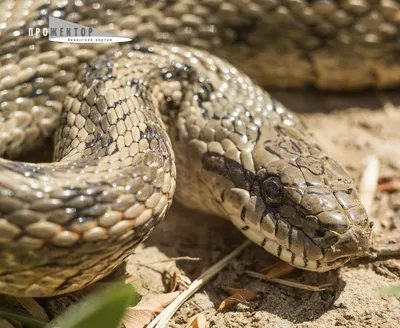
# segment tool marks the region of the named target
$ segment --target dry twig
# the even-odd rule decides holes
[[[202,274],[194,281],[192,283],[187,290],[186,290],[181,294],[163,311],[153,320],[147,328],[162,328],[166,327],[168,322],[173,315],[186,300],[188,299],[207,282],[225,267],[231,260],[239,255],[247,246],[251,244],[251,241],[247,240],[229,254],[208,269]]]
[[[287,280],[277,278],[273,278],[269,279],[264,275],[253,271],[246,271],[246,275],[247,274],[252,277],[257,278],[271,282],[272,282],[292,287],[311,291],[321,291],[328,290],[331,285],[327,284],[319,286],[313,286],[299,283]]]

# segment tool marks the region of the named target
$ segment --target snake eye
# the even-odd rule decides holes
[[[263,197],[266,202],[276,202],[280,201],[282,190],[282,186],[281,182],[279,178],[275,176],[272,176],[267,178],[262,182],[261,193]]]

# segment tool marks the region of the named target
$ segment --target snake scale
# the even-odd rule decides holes
[[[320,272],[335,269],[352,258],[363,255],[369,247],[370,224],[350,177],[336,162],[325,154],[300,120],[259,86],[301,87],[312,86],[328,89],[352,89],[396,86],[400,81],[399,45],[400,27],[400,4],[392,0],[199,0],[77,0],[73,1],[5,0],[0,5],[0,155],[5,158],[0,160],[0,293],[20,296],[50,296],[80,289],[107,275],[124,260],[164,217],[173,197],[186,206],[215,214],[228,219],[250,239],[277,257],[299,268]],[[47,27],[49,15],[133,39],[129,43],[78,44],[49,42],[48,38],[28,35],[29,28]],[[55,133],[54,162],[37,164],[12,161],[21,154]]]

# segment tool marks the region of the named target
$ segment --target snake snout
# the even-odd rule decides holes
[[[368,221],[368,217],[365,209],[360,203],[360,205],[345,209],[341,217],[344,217],[348,223],[348,227],[345,232],[338,229],[332,229],[327,233],[332,235],[332,234],[336,235],[335,242],[325,248],[325,261],[329,263],[340,259],[360,257],[368,251],[370,244],[371,225]]]
[[[369,245],[370,235],[369,231],[357,226],[350,228],[347,232],[340,236],[335,244],[328,248],[325,252],[325,261],[329,263],[337,261],[344,258],[348,258],[348,259],[362,256],[368,251]]]
[[[340,192],[335,191],[331,193],[337,200],[339,206],[335,206],[335,209],[324,211],[315,215],[316,220],[318,227],[314,232],[307,226],[305,226],[305,231],[310,237],[314,233],[312,240],[315,245],[321,249],[324,255],[320,260],[320,265],[319,270],[324,271],[330,268],[335,268],[353,258],[360,257],[367,253],[370,243],[371,228],[365,208],[360,202],[354,189],[349,189],[346,193],[346,197]],[[320,200],[325,198],[321,196]]]

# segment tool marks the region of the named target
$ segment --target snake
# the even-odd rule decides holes
[[[5,0],[0,5],[0,156],[0,254],[0,293],[23,297],[47,297],[79,290],[108,275],[123,262],[163,219],[174,199],[185,206],[227,219],[248,238],[274,256],[300,269],[321,272],[337,269],[345,263],[368,252],[371,236],[371,224],[350,175],[323,150],[303,121],[264,90],[271,86],[288,88],[311,87],[335,90],[396,87],[400,81],[400,3],[393,0],[159,0],[75,0]],[[87,44],[50,42],[47,36],[28,33],[47,26],[50,16],[129,38],[131,42]],[[31,163],[17,160],[23,153],[37,149],[46,139],[54,137],[53,163]]]

